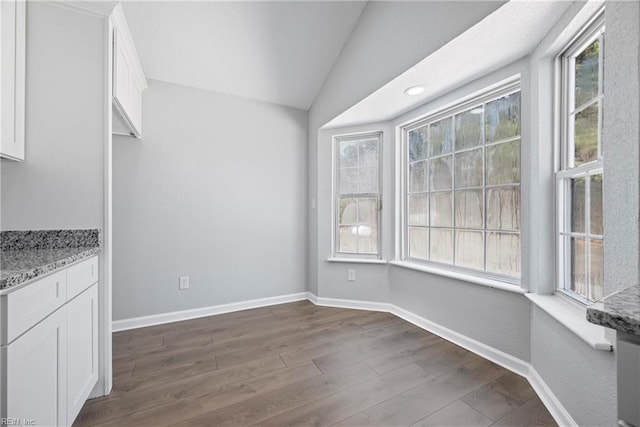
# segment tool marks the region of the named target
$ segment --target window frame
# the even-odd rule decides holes
[[[604,177],[603,144],[602,138],[603,122],[602,118],[604,95],[604,82],[605,20],[603,8],[586,24],[556,57],[558,74],[556,91],[559,99],[559,109],[556,119],[560,129],[557,141],[557,155],[555,176],[556,202],[556,281],[555,288],[556,292],[573,300],[582,305],[588,305],[594,301],[570,289],[572,268],[570,243],[566,244],[572,237],[585,239],[585,266],[587,281],[587,294],[591,293],[591,285],[589,268],[590,264],[591,240],[598,240],[604,242],[604,229],[602,236],[591,233],[590,209],[591,205],[590,176],[600,175]],[[573,129],[573,116],[598,102],[598,135],[596,160],[576,166],[574,165],[575,149],[575,133]],[[596,97],[575,108],[575,60],[590,44],[599,39],[601,48],[598,57],[598,92]],[[571,189],[571,181],[578,178],[585,178],[585,233],[572,232]]]
[[[342,258],[347,259],[382,260],[382,216],[383,178],[382,174],[383,160],[383,131],[368,131],[362,132],[334,135],[332,138],[332,165],[333,191],[332,202],[332,257],[338,259]],[[347,195],[350,198],[377,198],[376,214],[377,226],[377,253],[343,252],[339,250],[340,237],[339,239],[339,203],[341,198],[346,196],[340,194],[340,153],[339,146],[341,142],[365,140],[369,139],[377,139],[377,179],[378,191],[374,193],[359,193]]]
[[[523,171],[522,150],[523,138],[522,91],[520,74],[487,89],[482,90],[452,103],[447,107],[435,111],[421,117],[410,120],[398,126],[398,135],[400,136],[399,153],[400,202],[399,245],[401,262],[413,264],[438,271],[457,273],[505,284],[516,289],[521,286],[523,269],[522,244],[523,226],[521,213],[519,230],[502,230],[507,233],[517,233],[520,238],[520,277],[514,277],[486,271],[486,254],[487,234],[495,230],[486,227],[486,190],[491,188],[508,187],[518,187],[520,191],[521,209],[522,211],[522,181]],[[452,158],[452,175],[455,175],[455,155],[483,147],[482,164],[482,186],[471,188],[481,190],[483,194],[483,226],[477,230],[482,232],[484,250],[483,261],[483,270],[476,269],[455,265],[456,231],[470,231],[471,229],[459,228],[455,226],[455,219],[450,228],[453,232],[453,253],[452,264],[439,263],[435,261],[412,258],[409,255],[409,211],[408,207],[409,193],[408,189],[409,175],[408,142],[409,132],[429,124],[434,123],[463,112],[517,92],[520,92],[520,134],[516,137],[507,138],[487,144],[484,138],[485,127],[484,116],[482,126],[483,143],[478,146],[456,150],[454,146],[450,154]],[[487,185],[485,165],[486,159],[485,148],[510,142],[511,141],[520,141],[519,157],[520,163],[520,182],[516,184]],[[454,199],[452,216],[455,218],[455,176],[453,176],[451,191]],[[431,229],[431,224],[424,228]],[[468,190],[468,188],[460,188],[459,190]],[[426,157],[425,160],[429,160],[433,157]],[[431,194],[430,190],[425,194]]]

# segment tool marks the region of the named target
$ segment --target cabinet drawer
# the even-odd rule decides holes
[[[13,292],[5,294],[3,303],[5,311],[6,323],[3,329],[2,343],[6,344],[11,342],[23,333],[53,312],[67,301],[66,290],[66,283],[67,271],[61,271],[37,281]]]
[[[81,262],[67,269],[67,301],[70,300],[87,288],[98,281],[98,258],[97,256]]]

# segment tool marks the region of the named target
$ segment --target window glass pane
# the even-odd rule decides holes
[[[431,226],[444,227],[452,227],[453,196],[452,192],[440,192],[430,194],[430,220]]]
[[[428,126],[424,126],[411,131],[408,134],[408,152],[409,161],[411,162],[427,158],[427,140]]]
[[[487,233],[486,252],[486,267],[487,271],[512,277],[520,277],[520,234],[491,232]]]
[[[337,249],[341,252],[349,252],[353,253],[357,251],[357,226],[339,226],[339,249]]]
[[[339,200],[339,216],[338,220],[339,224],[356,224],[358,221],[357,203],[357,199],[348,198],[344,198]]]
[[[486,104],[485,113],[485,138],[487,143],[513,137],[520,136],[520,91],[498,99]]]
[[[423,193],[421,194],[408,195],[408,225],[421,225],[425,226],[428,225],[428,213],[429,199],[428,194]]]
[[[374,139],[372,140],[365,140],[360,142],[359,147],[359,166],[372,166],[377,167],[378,163],[378,141]]]
[[[586,246],[585,239],[577,238],[571,238],[571,285],[570,289],[586,298],[588,297],[587,287],[586,266]]]
[[[601,174],[590,176],[590,233],[596,235],[603,235],[603,175]]]
[[[571,179],[571,231],[577,233],[585,233],[586,212],[585,209],[586,200],[585,193],[586,179],[583,177]]]
[[[339,253],[366,254],[378,254],[379,216],[379,154],[380,138],[376,136],[363,136],[359,140],[349,136],[345,141],[337,136],[336,148],[338,152],[335,164],[337,171],[335,216],[336,238],[334,252]]]
[[[423,228],[409,227],[408,232],[409,246],[409,258],[428,260],[428,228]]]
[[[426,133],[424,125],[407,132],[407,160],[405,172],[407,177],[406,214],[407,257],[447,264],[454,264],[466,268],[520,278],[520,213],[521,209],[520,190],[520,93],[517,92],[430,123]],[[486,232],[487,220],[491,223],[492,231]],[[428,166],[425,183],[425,160]]]
[[[459,266],[482,270],[484,267],[484,254],[483,233],[479,231],[456,231],[456,245],[455,264]]]
[[[349,142],[340,142],[339,145],[340,157],[339,162],[341,168],[348,167],[357,166],[358,162],[358,145],[357,141],[351,141]]]
[[[455,226],[461,228],[483,228],[483,197],[482,190],[469,190],[467,191],[455,191]]]
[[[486,185],[495,185],[516,183],[520,183],[520,140],[513,141],[490,146],[486,148]]]
[[[409,192],[422,192],[428,190],[427,172],[427,168],[428,162],[424,160],[409,165]]]
[[[452,264],[453,260],[453,230],[433,229],[431,229],[430,250],[430,259],[433,261],[443,263]]]
[[[482,115],[483,109],[481,105],[477,107],[459,114],[455,116],[456,131],[455,134],[455,149],[459,150],[476,146],[482,144]]]
[[[452,189],[452,180],[453,176],[452,169],[452,156],[447,156],[445,157],[437,158],[429,161],[429,182],[431,191]]]
[[[353,194],[357,193],[358,185],[358,168],[344,168],[339,170],[339,190],[340,194]]]
[[[604,294],[603,281],[604,283],[604,249],[602,240],[590,240],[590,300],[595,301],[603,298]]]
[[[378,178],[377,171],[378,171],[376,167],[362,167],[358,169],[359,189],[359,193],[376,193],[378,190]]]
[[[430,127],[429,156],[435,156],[452,152],[453,146],[453,137],[452,118],[450,117],[431,124]]]
[[[520,187],[502,187],[500,188],[493,188],[487,189],[487,228],[491,229],[508,230],[520,230],[520,212],[521,206]]]
[[[377,253],[377,226],[370,224],[360,225],[357,227],[358,241],[358,252],[361,253],[373,254]]]
[[[598,103],[595,103],[576,114],[574,118],[574,127],[575,137],[574,135],[575,152],[574,165],[577,166],[597,159],[598,129]]]
[[[455,184],[456,188],[475,187],[479,187],[483,185],[482,150],[481,148],[461,153],[455,154]]]
[[[358,222],[361,223],[373,224],[377,223],[377,198],[362,198],[358,200]]]
[[[599,56],[600,44],[599,40],[596,40],[575,58],[575,106],[576,108],[595,98],[598,94],[599,70]]]

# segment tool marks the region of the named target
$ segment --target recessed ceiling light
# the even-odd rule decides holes
[[[418,86],[413,86],[408,88],[405,90],[405,94],[412,96],[414,96],[420,94],[424,92],[424,87],[422,86],[416,85]]]

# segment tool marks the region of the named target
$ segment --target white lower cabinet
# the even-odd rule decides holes
[[[67,362],[68,366],[67,375],[67,416],[70,421],[74,421],[90,394],[98,379],[98,315],[98,291],[96,283],[67,304]]]
[[[64,426],[72,424],[98,380],[98,308],[97,257],[94,257],[17,290],[1,295],[0,334],[2,341],[0,365],[0,417],[16,425]],[[23,301],[27,297],[42,308],[40,318],[20,316]],[[66,295],[65,303],[56,305],[48,302],[54,298],[48,295]],[[18,326],[23,329],[17,338]],[[32,292],[43,287],[35,296]]]
[[[16,425],[62,426],[67,425],[66,390],[67,348],[66,331],[67,321],[65,309],[59,309],[5,348],[6,374],[6,418],[21,423]]]

